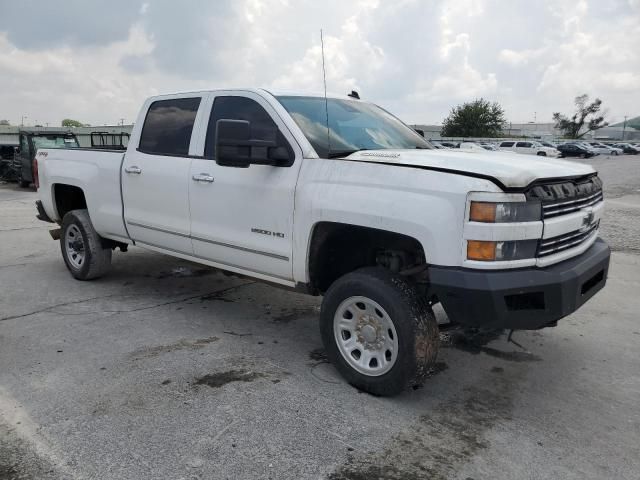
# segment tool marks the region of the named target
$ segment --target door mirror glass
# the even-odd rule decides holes
[[[252,138],[252,129],[251,122],[243,120],[219,119],[216,124],[215,150],[216,163],[221,166],[226,166],[240,168],[246,168],[253,164],[280,166],[291,165],[292,152],[284,146],[273,140],[259,139]],[[280,136],[275,134],[271,137],[276,138]]]

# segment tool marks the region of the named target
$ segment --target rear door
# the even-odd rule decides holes
[[[125,221],[130,237],[140,243],[185,254],[192,255],[193,251],[190,236],[189,195],[189,172],[192,159],[190,155],[192,134],[202,99],[200,95],[185,95],[171,98],[155,100],[149,105],[141,132],[137,149],[130,148],[126,153],[122,173],[122,183]]]
[[[191,231],[195,255],[218,264],[233,271],[248,271],[257,276],[262,275],[288,281],[292,280],[292,240],[295,185],[302,160],[302,152],[282,120],[269,103],[258,94],[250,92],[219,92],[209,100],[213,103],[210,112],[207,129],[202,140],[203,158],[194,159],[191,166],[190,185]],[[250,121],[252,138],[263,140],[274,140],[291,150],[295,158],[291,166],[281,167],[266,165],[252,165],[247,168],[220,166],[215,162],[215,142],[216,122],[222,119]]]
[[[533,149],[534,150],[531,142],[517,142],[515,146],[515,149],[517,153],[522,153],[527,154],[532,153]]]

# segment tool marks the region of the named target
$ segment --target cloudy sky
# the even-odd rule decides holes
[[[0,118],[19,124],[22,114],[27,116],[26,123],[58,124],[67,117],[96,125],[132,122],[144,97],[159,93],[206,88],[249,86],[315,91],[323,89],[319,28],[324,28],[328,89],[342,94],[356,88],[362,97],[386,107],[410,123],[440,123],[454,104],[480,97],[501,102],[510,121],[550,121],[553,111],[570,112],[574,96],[585,93],[602,98],[612,121],[620,121],[624,115],[640,115],[640,0],[242,0],[176,1],[112,0],[105,2],[78,0],[0,0]]]

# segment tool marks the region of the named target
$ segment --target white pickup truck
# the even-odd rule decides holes
[[[141,109],[126,152],[79,149],[41,149],[37,152],[38,218],[61,225],[51,235],[60,239],[62,256],[73,277],[85,281],[107,273],[113,249],[134,245],[324,297],[320,317],[321,336],[328,355],[345,378],[357,388],[379,395],[393,395],[424,380],[435,361],[440,336],[431,305],[440,302],[452,322],[471,327],[534,329],[555,325],[559,319],[573,312],[605,285],[609,263],[609,247],[597,236],[603,207],[602,183],[591,166],[561,160],[502,153],[434,149],[423,138],[385,110],[350,96],[319,96],[246,89],[192,92],[148,98]]]

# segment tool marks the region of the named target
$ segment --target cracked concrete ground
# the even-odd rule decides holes
[[[637,479],[640,471],[640,323],[640,261],[638,243],[640,200],[640,157],[592,158],[604,178],[608,203],[602,233],[615,249],[607,288],[556,328],[514,335],[527,351],[520,350],[501,335],[445,341],[435,373],[424,388],[390,399],[371,397],[346,385],[324,358],[317,326],[319,300],[135,248],[126,254],[115,253],[112,273],[98,282],[73,281],[60,258],[59,245],[48,237],[48,225],[35,220],[34,193],[9,185],[0,186],[0,479],[217,479],[258,478],[289,479],[547,479]]]

